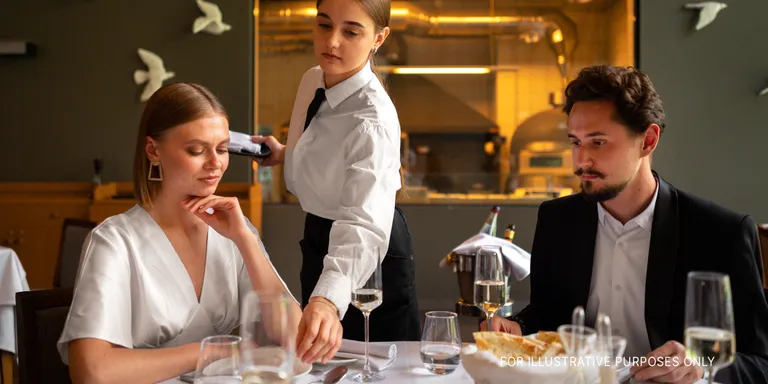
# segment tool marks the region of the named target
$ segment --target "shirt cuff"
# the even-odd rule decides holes
[[[338,311],[339,319],[342,320],[346,312],[351,301],[351,280],[346,276],[336,271],[326,271],[321,275],[311,296],[312,297],[318,296],[323,297],[329,300],[337,307]]]

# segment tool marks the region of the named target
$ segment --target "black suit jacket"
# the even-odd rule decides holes
[[[658,176],[659,190],[654,214],[647,269],[645,301],[645,321],[651,349],[655,349],[671,339],[683,343],[687,273],[691,271],[716,271],[730,275],[735,323],[737,357],[734,363],[716,375],[716,380],[721,383],[768,383],[768,306],[762,287],[762,271],[756,225],[751,217],[734,213],[719,206],[676,189]],[[520,319],[525,335],[541,330],[556,330],[558,326],[570,323],[573,309],[577,306],[586,307],[590,288],[598,221],[596,203],[585,200],[581,193],[545,202],[540,206],[532,252],[530,280],[531,287],[530,304],[511,319]]]

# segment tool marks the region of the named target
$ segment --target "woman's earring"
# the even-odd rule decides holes
[[[163,174],[161,165],[159,161],[152,161],[154,162],[150,162],[148,174],[148,180],[151,181],[163,181]]]
[[[374,55],[377,53],[378,47],[374,47],[371,52],[372,52],[373,56]]]

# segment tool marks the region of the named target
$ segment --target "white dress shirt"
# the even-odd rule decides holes
[[[324,269],[311,296],[324,296],[335,304],[342,319],[351,300],[351,282],[360,287],[375,269],[376,258],[371,255],[358,260],[353,272],[352,262],[355,252],[369,251],[373,247],[378,247],[380,261],[387,251],[393,221],[396,193],[400,188],[400,126],[394,105],[369,64],[348,79],[326,90],[326,99],[305,131],[304,124],[308,107],[314,97],[317,88],[325,88],[323,71],[319,66],[308,70],[301,80],[291,118],[286,150],[284,172],[287,189],[297,197],[304,211],[334,221],[330,234],[328,255],[324,258]]]
[[[587,324],[594,324],[599,311],[610,317],[614,335],[627,338],[626,357],[639,357],[644,356],[651,351],[645,320],[645,286],[653,219],[658,190],[658,181],[652,201],[644,211],[623,225],[601,206],[597,203],[598,217],[598,224],[590,291],[586,310]]]
[[[240,252],[231,240],[208,228],[204,281],[199,302],[189,274],[163,231],[145,209],[137,205],[126,212],[106,219],[89,234],[84,243],[72,304],[57,346],[63,361],[68,364],[68,342],[79,338],[96,338],[127,348],[165,348],[199,341],[208,336],[230,334],[240,323],[240,304],[247,293],[253,289]],[[261,251],[267,254],[260,240]],[[255,228],[249,225],[252,231],[258,235]]]

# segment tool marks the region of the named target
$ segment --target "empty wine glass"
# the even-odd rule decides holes
[[[420,348],[421,359],[425,366],[430,372],[441,375],[453,373],[460,363],[461,340],[458,328],[457,314],[452,312],[440,311],[432,311],[426,313],[426,318],[423,331]]]
[[[351,281],[351,304],[357,308],[363,313],[365,321],[365,360],[363,370],[359,373],[350,379],[357,382],[376,382],[384,379],[383,375],[371,370],[369,358],[369,319],[371,312],[382,304],[383,300],[383,290],[381,266],[381,259],[378,247],[370,247],[368,248],[356,248],[354,252],[353,263],[353,276],[368,276],[364,281],[360,282]],[[359,271],[365,271],[360,274]]]
[[[474,274],[475,272],[474,287],[474,304],[484,312],[488,321],[487,328],[492,331],[492,320],[497,310],[506,304],[507,300],[507,291],[505,281],[501,247],[497,246],[479,246],[476,253]]]
[[[734,361],[736,352],[736,344],[730,282],[728,275],[710,272],[695,272],[688,273],[685,314],[685,336],[686,358],[704,368],[706,380],[711,384],[718,369],[728,366]]]
[[[194,381],[195,384],[238,384],[242,382],[239,367],[240,363],[239,356],[239,345],[241,338],[237,336],[210,336],[202,340],[201,345],[201,349],[197,364]]]

